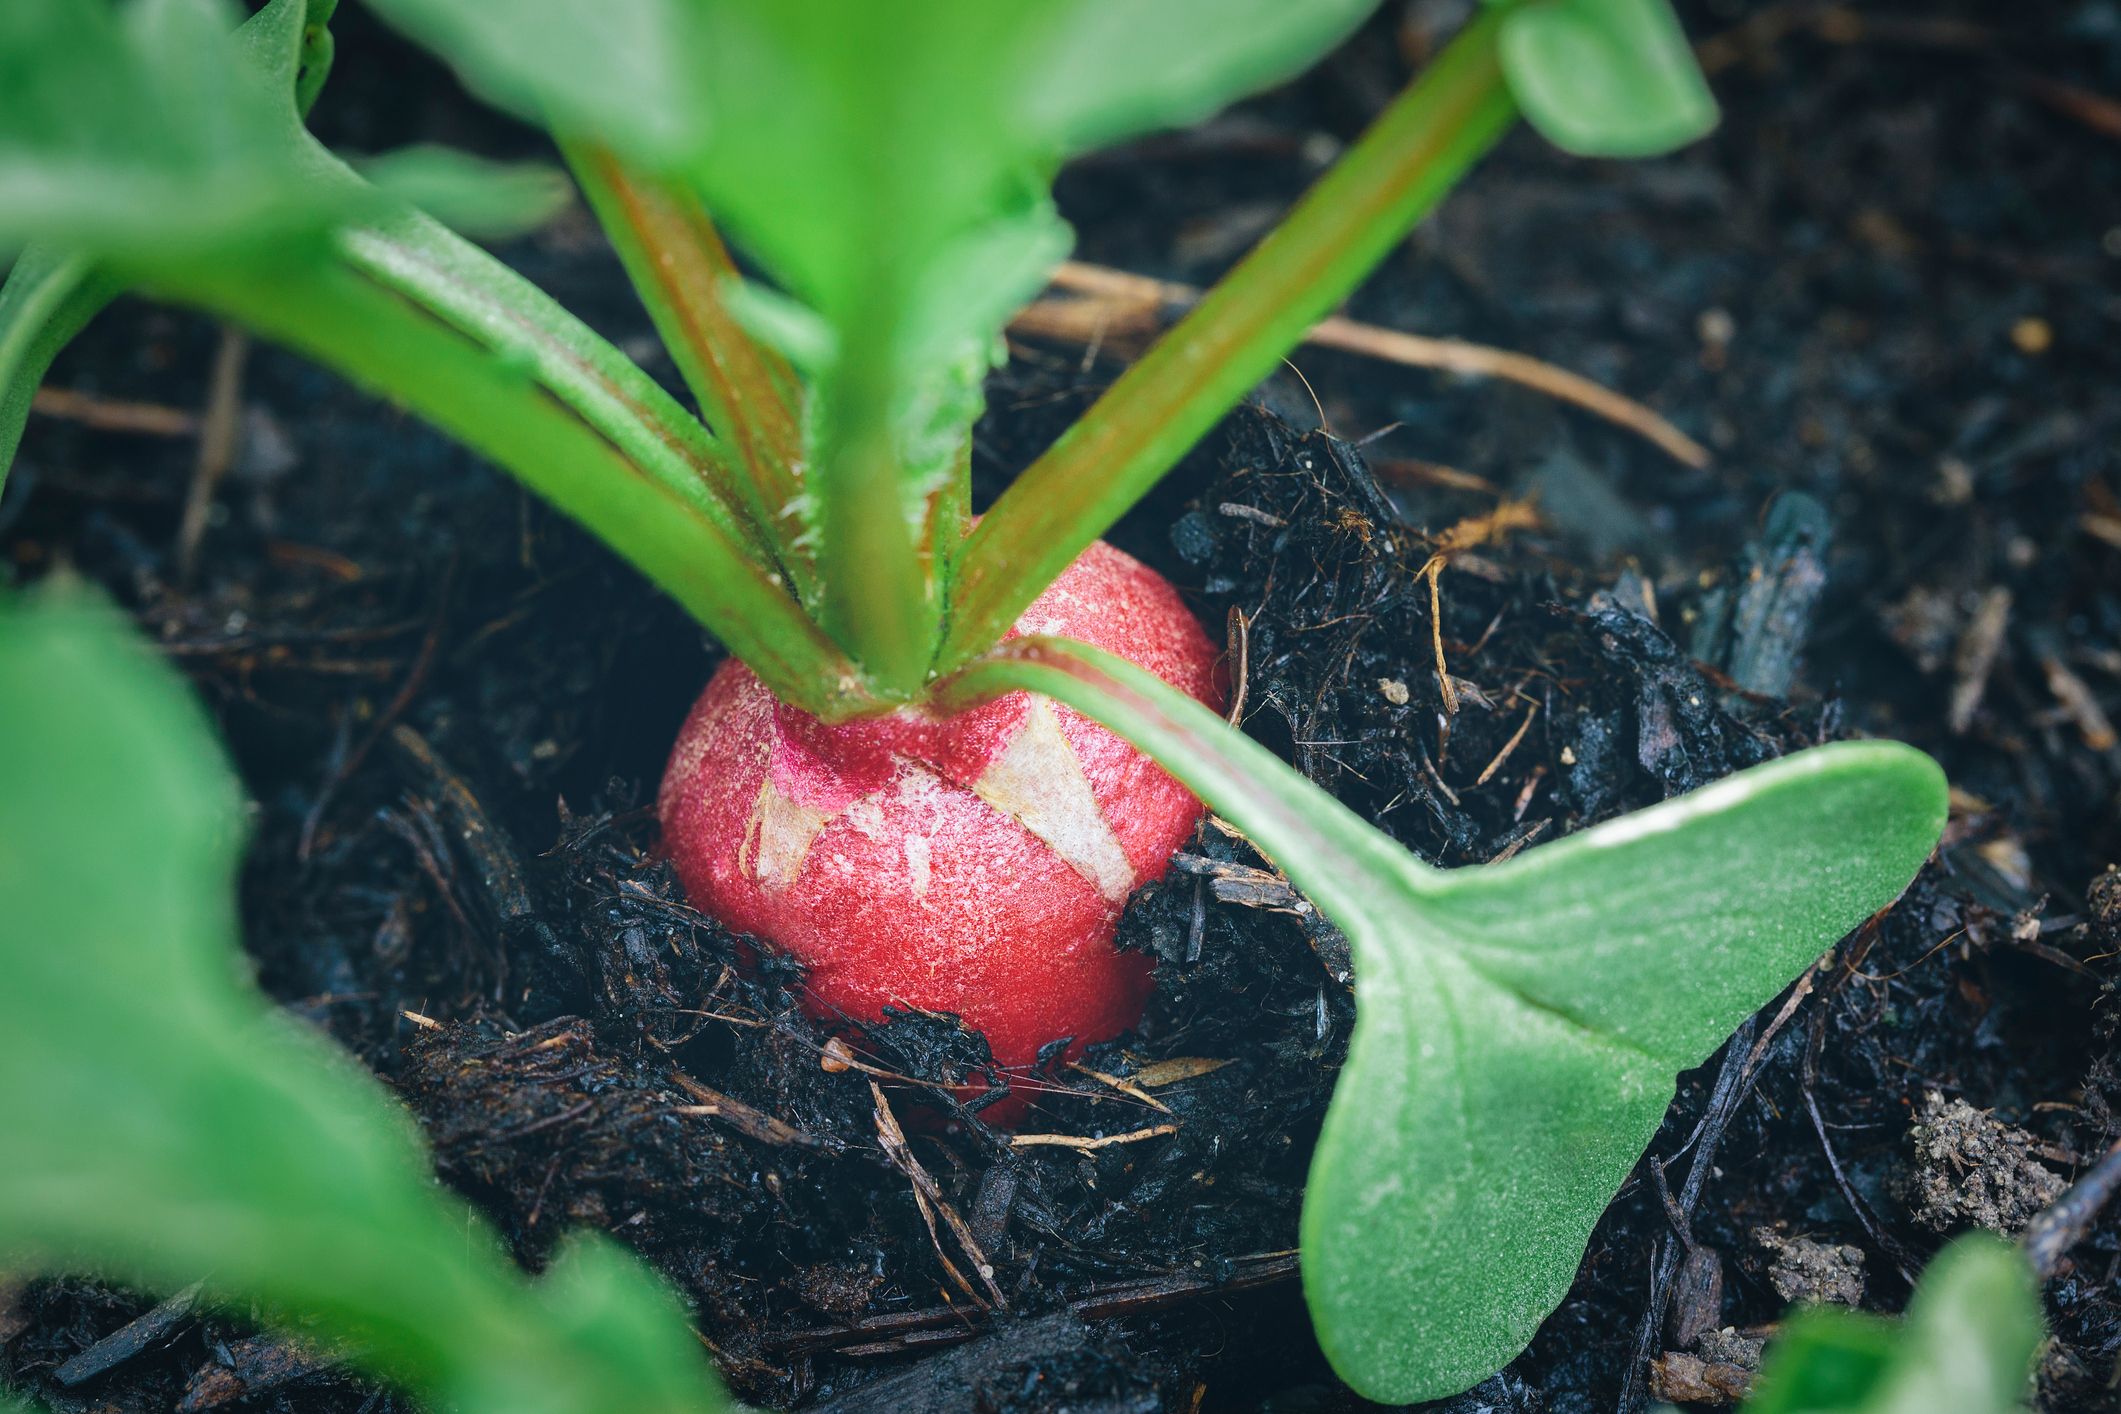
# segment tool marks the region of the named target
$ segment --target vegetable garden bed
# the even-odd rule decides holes
[[[1791,1235],[1859,1249],[1865,1305],[1895,1310],[1944,1234],[1977,1218],[2020,1224],[2115,1139],[2111,982],[2121,929],[2121,762],[2110,723],[2121,688],[2120,149],[2081,100],[2121,75],[2114,42],[1969,7],[1961,18],[1867,24],[1835,11],[1688,11],[1727,114],[1709,142],[1646,165],[1588,164],[1513,140],[1363,290],[1354,318],[1538,355],[1652,405],[1709,446],[1706,468],[1511,382],[1461,382],[1343,352],[1306,350],[1110,537],[1179,584],[1229,654],[1250,731],[1425,859],[1478,866],[1800,747],[1858,732],[1913,741],[1943,761],[1957,790],[1944,850],[1895,909],[1842,945],[1683,1088],[1650,1152],[1723,1288],[1711,1325],[1750,1328],[1780,1315]],[[1133,898],[1120,940],[1157,958],[1160,982],[1139,1034],[1051,1067],[1013,1135],[957,1112],[981,1046],[942,1018],[907,1014],[843,1040],[802,1011],[795,978],[689,908],[658,848],[654,793],[675,728],[720,656],[688,618],[597,543],[468,455],[287,354],[232,346],[200,319],[126,303],[62,357],[0,509],[0,548],[26,580],[68,564],[116,594],[208,699],[256,805],[243,926],[263,986],[392,1081],[426,1128],[439,1167],[534,1265],[568,1227],[607,1229],[674,1281],[731,1388],[759,1405],[891,1410],[1353,1408],[1311,1339],[1293,1259],[1305,1169],[1352,1023],[1347,944],[1235,833],[1204,825],[1167,879]],[[1082,161],[1058,188],[1089,263],[1206,284],[1384,100],[1434,36],[1418,7],[1389,11],[1310,77],[1198,130]],[[62,1410],[381,1409],[404,1401],[338,1371],[333,1350],[74,1279],[0,1288],[0,1377]],[[1455,1409],[1627,1409],[1707,1347],[1677,1342],[1668,1312],[1704,1299],[1645,1163],[1600,1224],[1572,1293],[1524,1355]],[[435,137],[511,154],[531,143],[355,12],[338,19],[342,57],[319,132],[356,149]],[[974,489],[990,498],[1107,384],[1131,348],[1116,305],[1075,338],[1020,331],[975,440]],[[2042,1399],[2055,1410],[2101,1408],[2121,1344],[2121,1231],[2108,1219],[2049,1286]],[[630,352],[654,347],[618,264],[577,209],[504,253]],[[233,430],[235,453],[202,521],[184,529],[200,445]],[[1934,1091],[2024,1130],[1941,1129]]]

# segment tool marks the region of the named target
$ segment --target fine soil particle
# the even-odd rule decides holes
[[[2121,343],[2114,336],[2121,152],[2077,100],[2121,90],[2121,31],[2097,4],[1848,25],[1707,3],[1685,7],[1727,111],[1714,139],[1653,164],[1585,164],[1516,138],[1350,304],[1354,318],[1532,352],[1648,400],[1717,453],[1698,471],[1539,395],[1305,350],[1112,535],[1172,577],[1243,658],[1247,729],[1428,860],[1472,868],[1802,746],[1859,732],[1904,737],[1939,756],[1958,790],[1943,850],[1894,911],[1844,942],[1725,1054],[1688,1077],[1646,1163],[1600,1222],[1569,1298],[1511,1368],[1445,1409],[1556,1413],[1641,1407],[1692,1252],[1718,1253],[1715,1312],[1743,1332],[1778,1318],[1784,1299],[1748,1241],[1758,1227],[1860,1248],[1873,1309],[1896,1310],[1947,1226],[2017,1222],[2121,1129],[2114,972],[2121,754],[2103,728],[2121,706]],[[1121,941],[1158,957],[1161,983],[1141,1032],[1037,1078],[1032,1147],[986,1128],[962,1097],[987,1074],[983,1044],[946,1017],[910,1014],[840,1034],[802,1011],[796,970],[699,916],[673,884],[647,807],[675,728],[721,651],[631,571],[476,461],[295,359],[260,349],[240,390],[247,436],[187,575],[176,551],[193,445],[38,418],[0,506],[0,560],[22,581],[66,563],[111,589],[209,702],[258,810],[242,918],[260,983],[395,1085],[428,1130],[442,1177],[477,1202],[532,1267],[567,1227],[602,1226],[672,1280],[736,1392],[760,1406],[947,1410],[1357,1408],[1311,1342],[1291,1255],[1306,1164],[1354,1015],[1347,945],[1242,839],[1208,826],[1129,907]],[[1393,6],[1314,77],[1204,128],[1078,163],[1059,192],[1090,259],[1197,285],[1212,279],[1384,100],[1457,7]],[[405,1406],[240,1320],[68,1278],[0,1292],[0,1377],[63,1411],[158,1412],[241,1385],[251,1406],[309,1414]],[[436,137],[511,156],[537,149],[351,10],[320,121],[358,151]],[[97,323],[52,378],[75,392],[200,407],[216,332],[198,320],[128,303]],[[991,386],[974,472],[990,497],[1106,386],[1119,364],[1084,346],[1023,342]],[[2047,1408],[2104,1409],[2121,1344],[2121,1227],[2107,1217],[2048,1286]],[[504,255],[669,380],[615,261],[577,211]],[[1931,1091],[1993,1106],[2025,1125],[2023,1141],[1958,1138],[1927,1167],[1909,1164],[1908,1123]],[[1689,1316],[1702,1389],[1747,1368]]]
[[[1757,1371],[1767,1342],[1761,1335],[1744,1332],[1730,1327],[1706,1334],[1696,1347],[1696,1351],[1704,1360],[1738,1367],[1748,1371]]]
[[[2121,947],[2121,867],[2110,866],[2091,882],[2086,891],[2092,935],[2107,947]]]
[[[1707,1360],[1680,1352],[1668,1352],[1652,1361],[1649,1382],[1652,1396],[1667,1403],[1719,1407],[1739,1403],[1750,1392],[1754,1376],[1752,1371],[1730,1363]]]
[[[1755,1245],[1767,1253],[1766,1279],[1778,1296],[1787,1303],[1830,1304],[1859,1308],[1865,1292],[1865,1255],[1861,1248],[1845,1243],[1824,1243],[1804,1235],[1782,1233],[1770,1228],[1759,1228],[1753,1234]]]
[[[2027,1131],[2004,1123],[1958,1098],[1948,1100],[1933,1090],[1925,1094],[1917,1121],[1908,1130],[1913,1158],[1911,1203],[1914,1219],[1941,1233],[1975,1226],[2013,1236],[2063,1192],[2064,1180],[2034,1156],[2042,1143]]]

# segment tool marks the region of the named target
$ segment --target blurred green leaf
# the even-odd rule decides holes
[[[560,169],[543,164],[491,162],[454,149],[424,143],[353,163],[354,169],[385,194],[426,213],[449,228],[465,235],[500,238],[530,230],[552,217],[571,199],[573,189]]]
[[[1813,1307],[1795,1313],[1767,1353],[1757,1391],[1744,1407],[1749,1414],[2012,1414],[2025,1408],[2029,1381],[2044,1333],[2034,1276],[2022,1250],[1986,1233],[1974,1233],[1956,1240],[1933,1259],[1919,1281],[1904,1318],[1897,1322],[1865,1314]]]
[[[1715,102],[1668,0],[1536,0],[1508,16],[1502,38],[1502,57],[1510,85],[1526,117],[1546,138],[1567,151],[1587,156],[1642,157],[1669,151],[1707,134],[1718,120]]]
[[[283,249],[334,224],[387,209],[389,199],[353,181],[309,139],[300,116],[329,59],[329,38],[302,0],[277,0],[237,30],[231,10],[218,0],[11,0],[0,8],[0,254],[36,240],[155,272],[184,262]],[[489,217],[504,209],[535,210],[521,203],[526,176],[460,160],[446,167],[426,156],[409,160],[422,204],[467,206]]]
[[[1356,966],[1357,1024],[1311,1166],[1301,1222],[1304,1288],[1320,1342],[1337,1372],[1367,1398],[1394,1403],[1449,1397],[1513,1359],[1567,1292],[1597,1219],[1656,1133],[1683,1070],[1691,1069],[1826,948],[1904,889],[1937,842],[1946,814],[1945,780],[1932,760],[1896,742],[1851,742],[1804,751],[1492,867],[1432,870],[1212,712],[1145,671],[1079,643],[1029,637],[1006,643],[954,679],[953,702],[1024,688],[1057,698],[1133,741],[1240,828],[1349,936]]]
[[[1067,245],[1044,186],[1063,156],[1138,132],[1195,121],[1235,97],[1295,72],[1355,26],[1377,0],[1170,0],[1148,7],[1122,0],[1049,0],[1009,6],[942,0],[910,6],[849,6],[833,0],[632,0],[586,8],[568,0],[530,0],[504,8],[479,0],[372,0],[374,7],[455,64],[482,92],[559,128],[580,131],[649,165],[689,170],[712,208],[789,289],[845,329],[857,311],[878,307],[894,315],[889,337],[919,363],[945,362],[964,338],[988,339]]]
[[[247,982],[235,942],[234,877],[244,837],[244,801],[183,681],[139,642],[108,604],[75,588],[0,601],[0,1125],[8,1140],[0,1172],[0,1269],[90,1271],[157,1290],[205,1278],[215,1298],[323,1324],[371,1368],[467,1414],[693,1411],[721,1408],[689,1331],[662,1285],[599,1237],[568,1246],[538,1283],[525,1281],[470,1209],[434,1184],[414,1125],[372,1077],[318,1034],[268,1005]]]
[[[355,202],[346,187],[314,183],[287,130],[298,123],[292,81],[258,60],[294,65],[301,48],[300,4],[281,6],[270,46],[231,44],[232,13],[217,0],[135,0],[119,9],[103,0],[12,0],[0,8],[0,248],[33,240],[162,260],[237,245],[267,244],[346,215]]]
[[[4,486],[37,387],[55,357],[125,286],[86,254],[50,245],[31,245],[20,253],[0,290],[0,488]],[[298,111],[305,114],[328,75],[333,55],[327,22],[337,0],[274,0],[237,29],[235,43],[247,63],[272,83],[286,83],[294,94]]]
[[[67,254],[47,246],[34,246],[20,253],[0,290],[0,490],[4,485],[39,382],[55,356],[121,289],[118,283],[97,271],[90,257]]]
[[[921,552],[931,498],[948,484],[980,405],[980,383],[1007,317],[1038,289],[1073,239],[1053,208],[1048,186],[1061,159],[1086,145],[1202,117],[1240,93],[1295,71],[1355,25],[1375,0],[1160,0],[1055,0],[1011,6],[952,0],[909,6],[851,6],[828,0],[711,0],[700,7],[707,142],[686,168],[712,212],[790,293],[818,312],[833,331],[833,363],[812,370],[819,398],[810,486],[821,550],[826,626],[888,687],[915,689],[927,669],[940,616],[940,584]]]
[[[710,127],[699,81],[706,53],[701,0],[513,0],[368,0],[368,6],[448,62],[472,89],[497,104],[559,130],[588,135],[649,165],[677,165],[701,149]]]

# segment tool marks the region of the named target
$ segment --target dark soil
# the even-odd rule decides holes
[[[1690,1078],[1653,1149],[1686,1222],[1675,1232],[1647,1163],[1601,1223],[1570,1298],[1518,1363],[1451,1408],[1558,1412],[1638,1407],[1652,1366],[1744,1381],[1745,1329],[1775,1319],[1794,1252],[1843,1254],[1835,1288],[1891,1311],[1947,1231],[2053,1190],[2121,1134],[2112,986],[2121,912],[2121,747],[2121,202],[2121,9],[2086,3],[1881,13],[1691,5],[1728,117],[1713,140],[1659,163],[1586,164],[1514,138],[1353,304],[1357,318],[1532,352],[1650,402],[1716,450],[1702,472],[1540,395],[1309,351],[1231,420],[1113,538],[1171,573],[1217,629],[1243,610],[1249,728],[1426,858],[1474,866],[1802,745],[1859,732],[1903,737],[1938,755],[1959,790],[1945,849],[1895,911],[1823,960],[1792,1011],[1769,1008],[1733,1052],[1769,1037],[1756,1084],[1721,1056]],[[719,650],[608,554],[473,459],[290,356],[254,352],[241,385],[246,439],[187,579],[173,550],[195,443],[36,420],[0,512],[0,560],[22,581],[69,563],[115,591],[212,704],[259,810],[243,915],[262,984],[386,1076],[427,1125],[442,1176],[481,1205],[531,1264],[570,1225],[607,1228],[678,1282],[733,1388],[757,1403],[856,1410],[1355,1408],[1311,1343],[1290,1256],[1306,1160],[1353,1016],[1345,948],[1253,855],[1213,828],[1131,906],[1121,936],[1160,957],[1162,984],[1141,1035],[1044,1077],[1033,1129],[1075,1136],[1175,1129],[1093,1151],[1008,1148],[941,1088],[980,1073],[980,1043],[931,1017],[904,1017],[839,1046],[797,1009],[792,968],[741,966],[738,942],[684,904],[646,810],[676,725]],[[1214,276],[1382,101],[1460,6],[1395,7],[1314,76],[1202,130],[1079,163],[1060,188],[1089,259],[1195,284]],[[66,1279],[0,1294],[0,1376],[63,1410],[379,1410],[404,1404],[240,1323]],[[367,149],[424,137],[519,153],[532,143],[353,13],[319,121],[332,141]],[[62,359],[55,386],[196,409],[217,336],[197,319],[126,303]],[[2121,1224],[2106,1219],[2049,1285],[2048,1407],[2106,1408],[2121,1346]],[[993,386],[977,470],[989,492],[1022,466],[1118,367],[1079,348],[1026,344]],[[668,376],[611,256],[578,212],[506,252],[526,272]],[[1542,519],[1454,555],[1440,580],[1441,638],[1460,702],[1443,713],[1424,567],[1444,530],[1534,496]],[[910,1160],[963,1216],[994,1277],[955,1284],[914,1204]],[[1188,1058],[1190,1077],[1131,1094],[1101,1080]]]

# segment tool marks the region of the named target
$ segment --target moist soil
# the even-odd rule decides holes
[[[1511,348],[1584,373],[1660,409],[1713,451],[1701,469],[1537,393],[1306,349],[1113,535],[1175,579],[1242,666],[1247,728],[1426,859],[1474,867],[1804,745],[1859,733],[1903,737],[1939,756],[1957,788],[1945,846],[1897,908],[1847,941],[1682,1087],[1662,1134],[1597,1229],[1571,1294],[1524,1355],[1454,1410],[1637,1409],[1650,1392],[1729,1399],[1791,1290],[1897,1310],[1928,1254],[1968,1224],[2019,1225],[2121,1134],[2111,986],[2120,940],[2121,774],[2121,108],[2121,9],[2090,3],[1870,11],[1689,5],[1727,115],[1716,136],[1676,157],[1634,165],[1578,162],[1514,137],[1352,302],[1355,318]],[[426,1126],[441,1176],[479,1205],[533,1267],[568,1227],[605,1228],[675,1281],[730,1386],[761,1406],[892,1410],[1355,1409],[1311,1342],[1292,1258],[1304,1169],[1354,1016],[1346,946],[1240,840],[1211,826],[1126,911],[1121,942],[1156,955],[1162,981],[1141,1032],[1041,1076],[1031,1130],[1081,1138],[1156,1132],[1098,1148],[1010,1147],[955,1098],[982,1073],[984,1047],[945,1018],[909,1014],[837,1039],[798,1008],[798,975],[692,911],[658,852],[651,806],[664,752],[720,649],[618,561],[473,458],[293,357],[258,349],[232,387],[242,444],[187,568],[179,528],[198,440],[36,418],[0,513],[0,562],[22,583],[67,565],[111,589],[211,704],[256,807],[242,916],[260,984],[384,1076]],[[1059,186],[1088,260],[1198,284],[1225,267],[1379,105],[1464,7],[1397,4],[1309,78],[1204,127],[1080,162]],[[408,1403],[238,1320],[71,1279],[0,1292],[0,1376],[60,1410],[384,1410]],[[336,145],[370,150],[424,137],[517,156],[537,146],[353,11],[318,124]],[[192,412],[206,406],[219,335],[197,318],[123,303],[59,362],[54,387]],[[1021,340],[994,380],[976,448],[981,494],[992,495],[1111,379],[1126,349]],[[2107,1408],[2121,1345],[2121,1225],[2097,1223],[2047,1285],[2046,1408]],[[578,210],[503,253],[667,379],[672,376],[609,253]],[[878,1110],[885,1107],[993,1270],[931,1239]]]

